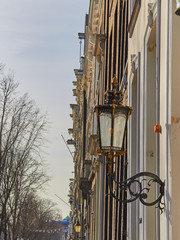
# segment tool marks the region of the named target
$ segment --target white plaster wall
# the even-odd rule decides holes
[[[146,35],[148,40],[148,35],[150,34],[148,25],[147,21],[148,11],[148,3],[152,3],[154,1],[141,1],[141,8],[135,27],[132,37],[132,38],[129,39],[128,54],[129,59],[128,63],[128,72],[130,75],[131,71],[131,54],[139,55],[139,67],[138,72],[139,70],[138,78],[140,79],[139,94],[139,98],[140,120],[140,140],[139,138],[140,150],[139,154],[140,160],[140,171],[145,171],[144,154],[145,156],[145,146],[144,142],[145,138],[145,131],[144,126],[145,128],[144,103],[145,99],[144,92],[145,91],[144,80],[145,75],[144,74],[144,68],[146,65],[145,61],[146,61],[145,57],[144,46],[145,41],[145,37]],[[139,215],[137,221],[138,223],[140,219],[142,219],[142,223],[138,225],[137,223],[137,231],[139,234],[139,238],[136,238],[136,240],[146,240],[146,211],[145,207],[141,204],[139,204]]]
[[[171,0],[163,0],[161,3],[161,40],[160,63],[160,124],[162,131],[160,134],[160,175],[161,180],[165,180],[166,188],[165,196],[166,210],[160,217],[160,239],[157,235],[157,240],[167,240],[171,239],[171,207],[170,203],[171,197],[171,173],[170,144],[171,139],[170,132],[171,106],[170,108],[171,98],[171,91],[170,80],[171,65],[170,61],[171,57],[171,15]],[[150,32],[147,22],[148,10],[147,4],[157,1],[145,1],[141,1],[141,8],[135,28],[131,39],[129,37],[128,56],[129,60],[128,69],[129,77],[131,72],[131,54],[138,54],[140,51],[141,60],[140,78],[141,80],[140,87],[140,158],[142,159],[140,167],[141,172],[145,170],[145,166],[143,160],[145,156],[144,139],[145,141],[145,129],[143,129],[145,119],[144,112],[145,91],[146,89],[145,83],[143,80],[145,76],[144,73],[144,66],[146,66],[145,42]],[[176,76],[176,83],[173,79],[173,85],[176,90],[177,94],[173,97],[172,108],[174,107],[174,112],[178,101],[180,102],[180,86],[176,86],[177,82],[180,83],[179,76],[180,78],[180,64],[178,68],[176,60],[176,65],[172,69],[173,73],[172,76]],[[143,219],[143,223],[139,226],[140,236],[138,240],[142,239],[146,240],[146,223],[145,218],[146,210],[141,205],[140,210],[140,215]],[[173,46],[180,44],[180,16],[178,19],[173,16],[175,22],[179,21],[179,24],[173,27],[175,38],[173,38]],[[172,142],[178,139],[179,147],[180,145],[180,122],[173,128],[177,130],[172,134]],[[175,54],[177,59],[180,58],[180,46],[178,51],[174,50],[172,58],[175,64]],[[180,212],[174,212],[174,219],[179,225],[180,219]],[[174,160],[174,168],[180,169],[180,161]],[[180,195],[174,191],[174,195],[175,199],[180,199]],[[178,144],[174,144],[174,158]],[[177,181],[176,174],[174,171],[174,181]],[[157,8],[155,8],[154,14],[155,18],[157,13]],[[174,199],[174,206],[177,206],[177,201]],[[180,236],[180,232],[179,232],[173,236]],[[175,115],[180,117],[180,107],[179,113]],[[176,159],[179,153],[180,157],[180,151],[176,155]],[[175,31],[179,33],[175,35]],[[176,237],[172,239],[180,239]]]
[[[163,1],[161,4],[161,54],[160,63],[161,61],[160,70],[160,123],[162,131],[160,135],[160,176],[162,180],[165,180],[165,197],[166,211],[160,215],[160,233],[161,239],[172,239],[171,232],[171,222],[170,217],[171,211],[170,207],[171,191],[170,180],[171,182],[170,167],[171,169],[170,162],[171,162],[170,155],[170,144],[169,146],[170,140],[170,100],[171,102],[170,95],[171,95],[170,90],[170,85],[169,87],[170,81],[169,75],[170,69],[170,33],[171,35],[170,27],[171,29],[170,20],[171,16],[169,6],[170,8],[169,1]]]
[[[172,170],[171,175],[172,173],[172,233],[173,239],[179,239],[180,235],[180,207],[179,203],[180,201],[180,190],[178,186],[179,185],[180,169],[180,105],[179,107],[180,101],[180,63],[179,65],[180,59],[180,16],[176,16],[174,13],[176,6],[176,1],[172,1],[173,5],[172,6],[172,59],[171,57],[172,69],[171,73],[172,81],[172,96],[171,101],[172,99],[171,106],[172,110],[171,121],[171,152]]]

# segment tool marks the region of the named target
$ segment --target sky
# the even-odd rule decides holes
[[[73,124],[70,117],[71,111],[70,104],[76,102],[72,92],[73,86],[72,81],[76,80],[73,69],[79,68],[79,60],[80,46],[78,36],[78,32],[84,32],[85,14],[88,13],[89,0],[1,0],[0,15],[0,63],[5,64],[6,70],[14,73],[15,79],[19,84],[19,90],[20,94],[28,93],[31,99],[35,100],[36,104],[41,110],[42,113],[47,112],[49,124],[46,136],[47,141],[45,150],[43,156],[47,163],[48,168],[48,172],[52,179],[46,188],[44,197],[52,200],[57,203],[62,212],[62,217],[65,218],[69,213],[70,209],[65,203],[55,196],[55,194],[68,203],[69,179],[73,177],[73,160],[61,136],[62,134],[66,140],[73,138],[68,133],[68,128],[72,128]]]

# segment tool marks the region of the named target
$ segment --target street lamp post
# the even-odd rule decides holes
[[[164,203],[162,203],[162,198],[164,194],[164,184],[158,176],[153,173],[149,172],[141,172],[125,180],[120,182],[116,181],[115,177],[115,173],[113,171],[113,166],[115,157],[126,154],[125,141],[127,127],[127,123],[128,119],[132,112],[132,108],[127,106],[123,106],[122,103],[123,97],[120,91],[118,91],[118,82],[116,76],[113,81],[113,89],[107,92],[108,96],[108,100],[107,104],[101,105],[96,106],[96,110],[98,122],[99,136],[99,146],[98,153],[107,156],[108,176],[108,180],[110,191],[111,196],[115,198],[118,201],[126,203],[136,201],[134,200],[139,199],[141,203],[147,206],[157,205],[161,212],[164,210]],[[159,186],[158,191],[158,195],[156,199],[148,201],[148,195],[150,192],[150,188],[156,184]],[[126,195],[126,199],[119,198],[113,190],[114,183],[121,192],[123,191],[127,193]],[[133,186],[136,185],[136,187]]]

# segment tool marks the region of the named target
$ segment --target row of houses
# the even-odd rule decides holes
[[[71,116],[73,121],[73,127],[68,130],[73,137],[71,143],[75,146],[74,160],[74,177],[71,181],[70,197],[72,226],[70,239],[101,240],[178,240],[180,235],[180,209],[179,205],[180,192],[178,187],[180,163],[179,159],[180,153],[180,110],[179,106],[180,100],[180,68],[179,64],[180,54],[180,1],[171,0],[90,0],[88,13],[85,18],[85,28],[83,33],[79,33],[80,40],[84,42],[84,53],[81,57],[81,63],[79,68],[74,70],[76,79],[73,83],[74,87],[73,94],[76,99],[76,103],[70,105],[72,110]],[[120,106],[131,106],[132,111],[128,119],[123,140],[123,146],[126,151],[117,151],[113,148],[97,151],[101,146],[103,139],[107,139],[109,135],[114,134],[108,127],[108,122],[103,124],[105,130],[107,126],[107,132],[100,140],[99,133],[98,117],[95,110],[101,105],[109,104],[107,95],[116,97],[118,92],[121,96]],[[78,232],[74,231],[74,226],[80,226]]]

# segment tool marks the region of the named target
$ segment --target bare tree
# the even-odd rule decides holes
[[[34,193],[30,193],[26,199],[26,200],[22,206],[21,216],[20,216],[22,219],[20,227],[21,227],[20,235],[23,239],[36,240],[41,239],[46,240],[50,239],[49,238],[48,234],[56,233],[60,234],[62,230],[55,220],[59,220],[61,219],[61,215],[60,211],[56,208],[56,204],[49,200],[43,199],[38,198]]]
[[[26,200],[27,197],[32,190],[39,189],[49,180],[43,168],[40,153],[40,148],[42,145],[44,140],[43,135],[46,128],[46,117],[40,113],[40,111],[32,100],[30,100],[27,94],[19,97],[17,92],[18,84],[14,81],[14,77],[11,75],[6,75],[2,74],[0,77],[0,234],[3,233],[5,240],[11,235],[11,239],[17,239],[20,223],[21,209]]]

